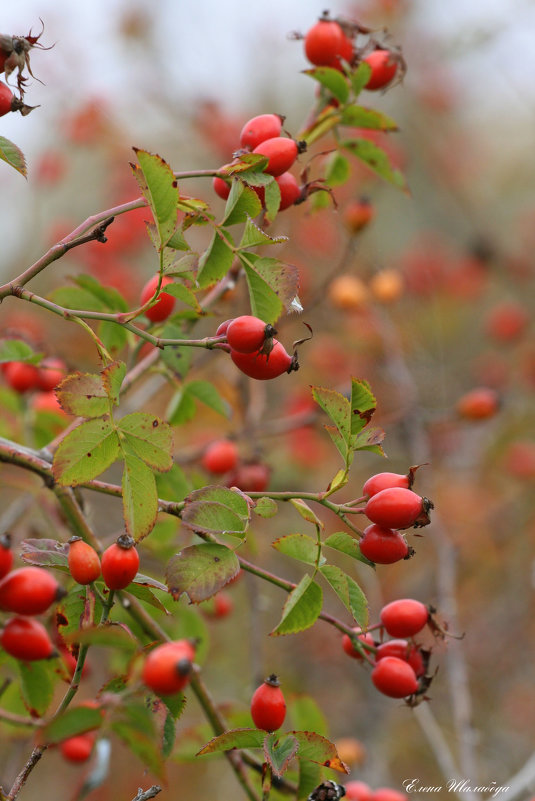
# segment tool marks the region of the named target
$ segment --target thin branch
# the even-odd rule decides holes
[[[159,785],[153,785],[148,789],[144,791],[140,787],[137,793],[133,800],[134,801],[147,801],[160,793],[162,789]]]
[[[10,791],[5,798],[5,801],[15,801],[32,771],[39,761],[47,748],[47,745],[39,745],[34,748],[26,764],[16,778],[12,786]]]

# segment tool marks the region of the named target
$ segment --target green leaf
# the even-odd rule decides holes
[[[248,252],[240,254],[240,261],[248,271],[248,275],[253,272],[269,287],[287,310],[292,308],[291,304],[298,292],[299,280],[299,274],[297,269],[294,265],[290,265],[273,258],[263,257]],[[263,285],[259,285],[260,294],[264,291]],[[272,322],[260,315],[256,315],[268,322]],[[254,302],[259,303],[255,295]],[[252,304],[253,297],[250,290]],[[270,301],[271,294],[267,300]]]
[[[326,166],[325,179],[330,187],[335,187],[345,184],[349,178],[350,174],[350,166],[347,158],[337,151],[336,151],[328,157]],[[329,199],[327,193],[318,193],[326,196],[327,202]]]
[[[186,305],[193,308],[198,311],[201,311],[197,298],[193,292],[181,283],[174,282],[165,285],[165,292],[173,296]]]
[[[343,104],[347,102],[349,95],[349,85],[344,75],[338,70],[331,67],[315,67],[317,68],[304,70],[304,74],[308,75],[326,88]]]
[[[313,397],[318,404],[327,414],[334,424],[335,428],[334,432],[326,425],[326,429],[330,435],[343,458],[347,458],[350,439],[350,405],[348,400],[342,395],[334,390],[317,387],[313,387],[312,390]]]
[[[223,399],[214,385],[207,381],[198,380],[190,382],[187,386],[187,390],[189,394],[217,413],[227,418],[231,418],[232,410],[229,404]]]
[[[0,363],[4,363],[14,361],[21,361],[33,364],[38,364],[41,360],[43,354],[35,353],[28,344],[20,340],[14,339],[2,339],[0,342]]]
[[[263,748],[267,763],[271,766],[272,771],[274,775],[280,778],[286,771],[291,760],[296,756],[299,746],[297,739],[291,735],[282,737],[274,732],[265,737]]]
[[[75,486],[95,478],[103,472],[120,457],[119,439],[116,431],[108,417],[84,422],[75,428],[63,439],[55,452],[52,467],[54,477],[61,486]]]
[[[162,741],[162,755],[164,759],[169,757],[172,753],[176,737],[176,725],[172,715],[169,712],[166,716],[163,728]]]
[[[267,157],[253,153],[245,153],[240,156],[239,161],[233,162],[220,168],[219,172],[226,175],[242,177],[248,182],[253,183],[254,179],[261,184],[263,171],[268,162]]]
[[[101,709],[82,706],[77,707],[70,707],[56,717],[46,726],[42,730],[43,741],[52,744],[58,743],[67,738],[86,732],[100,728],[103,716]]]
[[[309,795],[322,781],[322,768],[318,765],[306,760],[299,758],[299,781],[296,801],[308,801]]]
[[[177,226],[177,212],[179,197],[178,185],[171,168],[160,156],[151,154],[145,151],[134,148],[143,176],[144,180],[139,181],[141,190],[151,209],[158,233],[160,251],[171,239]],[[138,179],[138,170],[134,167],[134,175]]]
[[[171,500],[175,502],[182,501],[191,490],[191,483],[181,467],[174,463],[171,470],[163,474],[156,475],[156,480],[159,497],[165,500]]]
[[[337,771],[348,774],[349,770],[345,764],[340,760],[335,744],[326,738],[314,732],[308,731],[297,731],[293,730],[287,733],[291,735],[299,742],[299,760],[308,760]]]
[[[160,471],[165,471],[170,469],[172,465],[172,455],[173,439],[171,427],[165,422],[156,416],[142,412],[134,412],[122,418],[118,424],[118,429],[129,449],[153,469]]]
[[[370,386],[365,380],[357,380],[352,377],[351,392],[351,435],[356,435],[369,423],[376,409],[376,399],[371,391]]]
[[[258,196],[254,190],[239,181],[233,181],[229,196],[226,202],[225,213],[222,225],[229,226],[244,222],[249,218],[254,218],[262,211],[262,205]]]
[[[322,529],[324,528],[324,524],[317,516],[307,503],[302,499],[294,498],[289,501],[296,510],[305,521],[317,526]]]
[[[149,587],[143,585],[138,582],[144,578],[139,574],[135,577],[135,581],[128,585],[128,593],[165,614],[170,614],[164,605]],[[164,585],[164,590],[167,591],[167,589]]]
[[[338,471],[331,481],[328,488],[329,493],[333,493],[336,492],[347,484],[349,479],[348,468],[345,468]]]
[[[376,427],[371,427],[367,426],[357,435],[352,444],[353,450],[364,450],[373,452],[383,456],[385,455],[381,443],[384,441],[385,433],[383,429]]]
[[[132,752],[136,756],[147,766],[156,777],[161,778],[165,776],[164,760],[159,747],[159,738],[156,730],[154,716],[149,710],[140,704],[129,703],[119,706],[121,719],[112,721],[111,728],[123,741]]]
[[[66,287],[60,287],[49,293],[48,297],[55,303],[70,310],[77,311],[90,311],[105,312],[109,311],[105,303],[90,291],[77,287],[64,286]]]
[[[238,558],[232,550],[221,544],[203,543],[198,545],[188,546],[171,558],[167,566],[166,581],[169,591],[176,601],[184,592],[193,603],[198,603],[211,597],[239,572],[240,568]]]
[[[299,583],[290,594],[283,608],[282,618],[276,627],[271,631],[270,635],[280,635],[300,632],[312,626],[318,618],[322,608],[323,593],[321,587],[311,579],[309,575],[304,575]]]
[[[158,511],[158,499],[154,475],[151,469],[137,456],[125,450],[124,455],[124,467],[122,480],[123,512],[127,532],[138,542],[151,532],[156,520]]]
[[[178,345],[168,345],[163,349],[161,358],[165,365],[182,378],[186,375],[190,367],[192,359],[192,348]],[[162,338],[167,339],[180,339],[184,338],[184,331],[181,325],[175,322],[171,321],[166,323],[161,334]]]
[[[266,735],[266,731],[250,728],[240,728],[225,732],[215,737],[199,750],[196,756],[204,755],[217,752],[228,751],[235,748],[239,749],[250,748],[258,748],[262,747]]]
[[[372,71],[371,67],[366,61],[361,61],[356,70],[351,74],[351,81],[354,95],[358,96],[370,79]]]
[[[165,415],[170,425],[180,425],[188,422],[194,418],[197,410],[196,404],[194,399],[189,392],[187,385],[183,385],[172,397]]]
[[[185,239],[181,228],[177,228],[169,240],[166,244],[166,248],[173,250],[184,251],[189,251],[190,247]]]
[[[187,497],[181,516],[183,525],[192,530],[213,534],[220,534],[224,533],[242,537],[245,533],[248,527],[251,511],[246,498],[240,491],[233,490],[218,486],[208,486],[193,492]]]
[[[336,532],[329,536],[322,544],[360,561],[369,562],[361,555],[358,541],[346,532]]]
[[[97,418],[106,415],[109,411],[110,402],[101,376],[97,374],[74,372],[63,379],[56,389],[56,394],[63,409],[69,414],[89,418]]]
[[[115,405],[119,404],[120,389],[126,373],[126,363],[119,361],[115,361],[103,369],[101,373],[103,385],[110,399]]]
[[[268,497],[263,497],[256,500],[255,505],[253,509],[254,513],[263,518],[270,518],[276,515],[278,511],[278,506],[276,502],[272,499]]]
[[[128,340],[128,333],[123,325],[109,321],[102,321],[98,324],[97,333],[107,351],[113,355],[116,355],[122,351]]]
[[[272,542],[272,547],[285,555],[310,565],[315,566],[318,560],[318,555],[319,546],[317,541],[306,535],[297,533],[281,537]]]
[[[350,105],[343,110],[341,124],[360,128],[387,131],[394,131],[398,130],[398,126],[394,120],[385,114],[376,110],[357,105]]]
[[[212,237],[211,243],[199,259],[199,266],[197,274],[197,282],[200,288],[204,288],[215,283],[226,275],[231,268],[234,256],[233,242],[229,232],[221,228],[217,228]]]
[[[242,261],[246,276],[252,314],[266,322],[273,323],[281,316],[283,309],[283,303],[276,293],[262,277],[247,263]]]
[[[119,311],[124,312],[128,311],[128,303],[118,290],[114,287],[103,285],[93,276],[85,274],[81,274],[76,276],[72,279],[77,285],[88,292],[98,301],[111,311]]]
[[[289,704],[289,713],[292,721],[296,729],[313,731],[326,737],[328,728],[326,719],[315,699],[307,695],[301,695],[292,699]]]
[[[0,159],[6,162],[26,178],[27,176],[27,166],[24,154],[23,153],[18,146],[6,138],[0,136]]]
[[[242,237],[238,249],[242,250],[263,245],[280,244],[288,241],[288,236],[283,236],[271,237],[264,231],[248,216]]]
[[[93,645],[101,647],[109,647],[129,653],[135,652],[138,648],[138,644],[132,633],[128,631],[124,625],[120,624],[109,623],[104,625],[83,628],[64,635],[65,642]]]
[[[325,565],[320,567],[320,571],[342,602],[346,608],[353,616],[356,621],[362,628],[366,628],[368,624],[368,605],[366,597],[357,583],[349,576],[336,566],[330,565]]]
[[[68,553],[69,547],[67,543],[62,543],[56,540],[45,538],[27,538],[22,541],[21,546],[21,557],[25,563],[40,566],[68,568]]]
[[[40,717],[45,714],[53,701],[55,684],[54,680],[55,660],[35,660],[31,662],[16,661],[20,676],[22,696],[25,704],[30,711]]]
[[[276,218],[281,202],[281,195],[280,188],[277,182],[274,180],[266,185],[264,193],[265,219],[266,222],[272,224]]]
[[[367,139],[356,138],[356,139],[340,141],[340,147],[346,149],[363,162],[378,175],[385,180],[408,194],[409,192],[405,179],[401,171],[393,167],[388,156],[385,151],[375,144]]]

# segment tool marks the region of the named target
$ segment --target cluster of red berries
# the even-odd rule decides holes
[[[304,147],[303,143],[298,142],[291,138],[281,136],[284,118],[276,114],[266,113],[252,118],[245,123],[240,134],[239,149],[235,155],[239,158],[243,153],[250,152],[266,157],[268,161],[264,169],[265,173],[274,177],[280,191],[279,211],[285,210],[302,198],[302,192],[294,175],[289,171]],[[218,196],[226,200],[230,193],[231,185],[230,180],[216,175],[213,180],[213,188]],[[253,187],[263,206],[265,199],[264,187]]]
[[[211,474],[221,477],[224,484],[229,487],[237,487],[245,492],[262,492],[267,488],[271,471],[267,465],[259,461],[247,462],[241,460],[237,444],[232,440],[224,438],[212,441],[206,448],[201,458],[202,467]]]
[[[401,531],[413,527],[421,527],[430,523],[429,512],[434,506],[430,500],[415,493],[411,488],[414,479],[415,467],[405,475],[388,472],[383,472],[370,477],[363,486],[363,496],[367,501],[363,509],[364,513],[372,523],[364,531],[359,543],[361,552],[366,558],[378,564],[389,564],[404,559],[408,559],[413,553]]]
[[[431,680],[427,673],[430,653],[414,642],[413,637],[421,632],[428,623],[432,621],[429,608],[424,604],[414,599],[398,599],[384,606],[380,614],[380,628],[393,638],[376,642],[371,632],[355,628],[356,645],[353,638],[345,633],[342,638],[342,649],[351,657],[362,661],[366,660],[373,664],[371,678],[375,687],[385,695],[395,698],[407,698],[411,701],[424,694]]]
[[[374,49],[363,57],[355,45],[354,40],[356,34],[365,31],[361,26],[351,23],[346,23],[331,19],[327,11],[310,29],[304,37],[304,48],[306,57],[311,64],[320,67],[329,67],[343,71],[345,63],[352,67],[362,61],[369,65],[371,69],[371,74],[365,86],[367,90],[375,91],[386,87],[392,82],[398,71],[400,64],[400,58],[397,53],[386,49],[377,44],[373,43]]]
[[[226,336],[226,345],[233,363],[246,375],[257,380],[268,380],[299,369],[297,355],[290,356],[282,345],[274,336],[277,332],[271,325],[254,316],[248,315],[243,315],[239,317],[227,320],[220,324],[216,331],[215,336],[219,337]]]

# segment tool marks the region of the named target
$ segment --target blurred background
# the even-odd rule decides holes
[[[453,633],[466,636],[433,645],[431,703],[412,710],[375,692],[363,667],[343,653],[338,632],[322,623],[296,637],[268,638],[283,604],[280,593],[245,579],[230,589],[234,609],[224,620],[205,618],[206,680],[215,697],[243,714],[256,683],[272,671],[280,675],[289,698],[310,694],[322,710],[330,737],[345,744],[353,778],[401,789],[404,779],[418,777],[423,785],[443,785],[452,761],[461,779],[506,785],[532,756],[535,713],[533,604],[535,525],[535,260],[535,162],[532,155],[535,129],[535,4],[529,0],[485,1],[361,0],[330,5],[331,14],[358,20],[401,47],[408,69],[403,82],[384,93],[362,93],[362,103],[389,113],[399,124],[399,132],[374,138],[407,177],[410,195],[398,191],[352,159],[349,182],[333,190],[337,205],[308,202],[279,214],[271,233],[289,236],[278,257],[298,268],[304,313],[280,322],[281,339],[288,344],[303,335],[302,319],[314,327],[314,339],[301,348],[299,373],[245,389],[223,358],[199,358],[194,376],[214,381],[234,411],[229,421],[206,412],[176,430],[177,460],[198,484],[206,479],[196,458],[207,441],[224,433],[238,434],[243,457],[270,465],[272,489],[322,489],[340,466],[320,419],[305,428],[291,423],[292,415],[310,410],[310,384],[345,390],[350,375],[368,380],[378,399],[377,423],[385,429],[387,462],[371,452],[357,457],[345,498],[357,498],[368,475],[387,469],[398,473],[423,462],[414,489],[436,503],[432,525],[409,538],[417,554],[408,562],[355,571],[376,618],[383,602],[409,596],[435,605]],[[285,129],[296,135],[314,100],[314,84],[302,71],[308,68],[297,33],[305,34],[325,7],[307,0],[253,4],[199,0],[195,3],[94,1],[90,4],[22,0],[2,10],[1,32],[22,35],[45,28],[40,41],[51,51],[33,50],[25,102],[39,107],[28,117],[10,113],[0,120],[0,133],[21,147],[29,164],[27,181],[1,162],[2,280],[17,274],[90,215],[138,196],[129,168],[135,146],[161,155],[176,171],[215,168],[230,161],[245,120],[264,111],[286,115]],[[64,285],[70,275],[87,272],[120,290],[132,305],[157,265],[139,215],[134,223],[111,226],[108,245],[75,250],[34,281],[42,293]],[[0,311],[0,329],[26,337],[74,369],[96,369],[96,355],[86,337],[63,322],[8,297]],[[223,762],[192,763],[199,709],[189,700],[182,740],[169,774],[178,797],[234,798],[235,780]],[[266,567],[297,581],[301,573],[269,547],[273,538],[302,529],[300,517],[284,508],[276,518],[256,524],[248,548]],[[20,798],[76,798],[82,771],[51,753],[37,769]],[[91,799],[129,798],[151,778],[119,742],[112,743],[114,777],[90,795]],[[156,374],[127,401],[164,413],[174,393]],[[220,321],[246,311],[247,296],[240,287],[198,325],[199,336],[212,334]],[[25,407],[3,389],[1,434],[25,441]],[[207,178],[181,182],[183,191],[209,202],[218,216],[224,207]],[[0,758],[0,776],[13,777],[28,754],[28,737],[20,733],[16,751]],[[111,537],[121,521],[115,505],[94,509],[102,538]],[[356,231],[348,208],[364,194],[373,205],[373,221]],[[144,553],[149,564],[182,539],[175,526],[161,520],[163,550]],[[18,538],[49,530],[39,509],[25,517],[15,533]],[[3,502],[34,488],[9,470],[2,491]],[[104,665],[95,663],[88,687],[93,694],[106,679]],[[535,770],[524,783],[516,798],[535,795]],[[327,610],[343,618],[344,610],[329,596]],[[310,162],[311,178],[321,173],[322,156]],[[325,517],[326,531],[338,531],[338,521]],[[484,388],[484,402],[466,394]]]

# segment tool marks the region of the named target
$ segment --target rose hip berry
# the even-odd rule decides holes
[[[360,552],[368,559],[377,564],[391,564],[408,557],[411,552],[409,547],[402,534],[398,531],[381,527],[376,524],[372,524],[365,529],[363,537],[359,541]]]
[[[498,393],[493,388],[481,387],[477,387],[463,395],[458,401],[456,405],[456,410],[459,416],[466,420],[475,421],[487,419],[491,418],[499,411],[500,401]]]
[[[265,344],[269,342],[276,332],[271,324],[267,324],[262,320],[256,317],[249,315],[243,315],[232,320],[229,324],[226,332],[227,336],[227,341],[232,350],[242,353],[253,353],[263,349]]]
[[[373,793],[369,785],[361,781],[356,780],[348,782],[344,785],[346,793],[346,797],[347,801],[373,801]]]
[[[383,88],[392,81],[396,74],[398,67],[398,62],[392,55],[390,51],[382,49],[378,49],[369,54],[363,61],[370,65],[372,71],[369,79],[365,87],[368,90],[373,91]]]
[[[421,652],[418,647],[410,643],[405,639],[392,639],[384,642],[379,645],[375,653],[375,658],[376,662],[388,656],[394,656],[408,662],[414,670],[416,675],[421,677],[425,672],[425,668],[424,659]]]
[[[284,722],[286,714],[286,703],[277,676],[271,674],[255,691],[252,697],[251,702],[250,709],[254,724],[258,728],[270,732],[274,731],[280,728]]]
[[[410,664],[406,661],[393,656],[387,656],[380,660],[373,669],[371,675],[372,681],[375,687],[381,692],[389,697],[398,698],[403,698],[414,694],[418,688],[418,681],[415,673]]]
[[[223,474],[235,468],[238,461],[238,449],[236,443],[227,439],[222,439],[213,442],[208,446],[203,455],[201,461],[203,468],[209,472],[216,474]]]
[[[343,220],[350,233],[355,234],[359,232],[369,224],[375,215],[375,208],[369,199],[365,197],[350,201],[346,206],[343,212]]]
[[[139,555],[135,546],[134,540],[128,535],[121,535],[116,542],[109,546],[102,555],[101,564],[102,576],[107,587],[111,590],[118,590],[123,589],[130,584],[136,575],[139,565]]]
[[[283,118],[275,114],[263,114],[250,119],[243,127],[240,136],[240,146],[243,148],[248,148],[252,150],[267,139],[276,138],[280,136],[282,127]]]
[[[172,312],[175,304],[175,300],[174,296],[168,293],[161,291],[157,301],[149,308],[145,310],[144,315],[152,322],[160,322],[168,318]],[[142,306],[153,297],[158,285],[159,279],[159,275],[155,275],[146,283],[141,292],[140,301]],[[161,283],[161,288],[173,282],[169,276],[163,276]]]
[[[144,662],[141,678],[145,685],[158,694],[169,695],[179,692],[189,683],[193,662],[195,658],[195,650],[190,641],[183,639],[162,644],[150,651]]]
[[[348,634],[343,634],[342,639],[342,647],[346,654],[353,658],[361,660],[364,658],[363,654],[354,645],[351,638]],[[368,633],[359,634],[358,638],[361,642],[373,647],[375,645],[373,637],[371,633],[367,632]],[[371,654],[372,652],[366,649],[366,653]],[[356,633],[360,630],[356,628],[355,631]]]
[[[278,210],[282,211],[295,204],[301,196],[301,189],[296,179],[292,173],[289,172],[285,172],[275,179],[279,187],[281,195],[280,205]]]
[[[300,151],[298,143],[294,139],[277,137],[268,139],[262,142],[254,148],[253,153],[262,155],[268,157],[268,162],[263,172],[276,177],[288,171],[295,161]]]
[[[14,97],[13,93],[5,83],[0,82],[0,116],[3,116],[13,110],[12,104]]]
[[[273,338],[273,347],[268,355],[260,352],[252,353],[241,353],[231,349],[230,354],[232,360],[236,365],[245,375],[258,380],[267,380],[275,378],[285,373],[289,373],[298,369],[299,366],[295,356],[293,357],[288,354],[282,344],[277,340]]]
[[[392,637],[399,637],[401,638],[413,636],[423,629],[429,618],[429,611],[426,605],[414,599],[398,599],[384,606],[380,614],[380,619],[383,626]]]
[[[252,463],[244,463],[239,465],[228,478],[225,483],[230,487],[235,486],[245,492],[263,492],[267,487],[269,483],[270,473],[270,469],[266,464],[258,462]]]
[[[376,494],[381,490],[393,487],[401,487],[406,489],[410,489],[412,483],[410,475],[405,475],[388,472],[384,472],[371,476],[364,484],[362,494],[369,498]]]
[[[0,582],[0,608],[21,615],[35,615],[43,613],[54,603],[59,600],[65,595],[65,591],[60,586],[53,575],[44,569],[36,566],[25,566],[9,572]]]
[[[321,18],[306,34],[304,41],[305,56],[314,66],[328,66],[336,68],[340,67],[340,58],[350,62],[353,56],[353,45],[336,21]]]
[[[69,541],[68,564],[70,573],[72,577],[78,584],[85,585],[89,584],[97,579],[101,573],[101,565],[99,555],[92,546],[85,542],[80,538],[73,538]]]
[[[7,363],[4,372],[5,379],[8,385],[17,392],[22,393],[32,390],[37,389],[39,385],[39,372],[36,366],[25,362],[15,361]]]
[[[61,755],[69,762],[79,763],[87,761],[92,753],[96,737],[95,732],[86,732],[81,734],[68,738],[60,743],[59,748]]]
[[[212,184],[214,190],[219,197],[225,200],[227,199],[230,193],[231,189],[230,183],[225,180],[219,176],[214,176]]]
[[[378,492],[369,499],[364,509],[365,515],[373,522],[385,528],[398,529],[404,529],[412,526],[419,527],[430,523],[428,512],[434,505],[427,499],[419,496],[411,490],[401,487],[390,487]]]
[[[8,532],[0,536],[0,580],[11,571],[13,563],[13,552],[11,548],[11,536]]]
[[[44,625],[35,619],[16,616],[7,621],[0,636],[0,644],[6,652],[17,659],[25,661],[34,661],[49,658],[56,654],[53,644]]]
[[[52,391],[62,380],[65,376],[66,372],[66,365],[61,359],[53,358],[49,358],[42,361],[38,371],[38,385],[40,390],[44,392]]]

